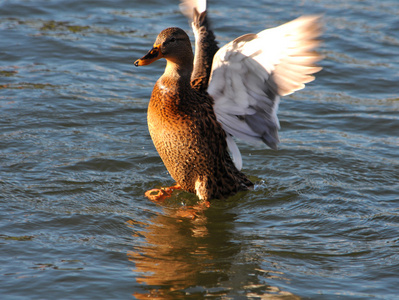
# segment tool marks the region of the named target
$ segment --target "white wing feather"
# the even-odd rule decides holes
[[[227,133],[249,142],[256,142],[263,141],[272,148],[277,149],[279,124],[277,113],[280,97],[304,88],[304,84],[314,80],[312,74],[322,69],[313,64],[320,60],[321,56],[313,51],[320,43],[315,39],[320,35],[321,29],[318,16],[304,16],[278,27],[266,30],[256,34],[248,34],[240,37],[221,48],[215,55],[213,60],[211,78],[209,83],[208,92],[215,100],[214,108],[217,118]],[[241,161],[240,153],[232,150],[234,161]],[[232,144],[230,140],[229,145],[231,151]]]
[[[206,0],[182,0],[180,5],[179,6],[181,11],[187,18],[192,20],[193,18],[193,11],[195,8],[198,12],[199,13],[206,11]]]

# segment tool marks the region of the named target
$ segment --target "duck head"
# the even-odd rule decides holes
[[[157,60],[161,58],[165,58],[169,64],[170,63],[175,64],[181,67],[187,64],[192,68],[193,58],[193,54],[190,41],[188,35],[181,29],[176,27],[172,27],[164,30],[159,34],[152,48],[146,55],[139,59],[134,62],[134,66],[141,66],[148,65]]]

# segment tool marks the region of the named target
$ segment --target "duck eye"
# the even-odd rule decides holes
[[[174,37],[170,39],[170,42],[175,42],[176,41],[176,37],[175,39]]]

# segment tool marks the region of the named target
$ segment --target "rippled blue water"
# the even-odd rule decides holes
[[[399,59],[399,2],[395,0],[370,1],[350,0],[256,1],[211,1],[209,11],[215,33],[222,45],[240,35],[279,25],[302,14],[324,14],[325,29],[321,51],[325,58],[322,62],[323,69],[306,89],[284,98],[280,106],[281,142],[279,151],[241,144],[245,173],[258,183],[255,190],[232,197],[228,202],[216,201],[194,221],[178,217],[178,213],[195,200],[194,196],[183,192],[177,193],[163,205],[150,202],[142,196],[146,189],[173,183],[152,144],[146,125],[146,109],[153,84],[163,71],[164,61],[137,69],[131,63],[148,51],[160,31],[169,26],[179,26],[190,32],[187,20],[179,13],[177,0],[166,4],[162,1],[30,1],[15,0],[0,2],[0,294],[2,299],[204,299],[392,299],[399,298],[398,278],[399,270]]]

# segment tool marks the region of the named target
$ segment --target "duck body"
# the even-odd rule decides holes
[[[213,99],[205,92],[201,92],[193,88],[190,83],[191,73],[187,70],[181,74],[176,70],[168,71],[155,83],[148,109],[148,126],[151,137],[156,148],[167,169],[173,178],[184,190],[196,194],[202,200],[219,199],[227,197],[241,190],[245,190],[253,185],[242,172],[238,171],[228,153],[226,141],[226,134],[217,120],[213,108]]]

